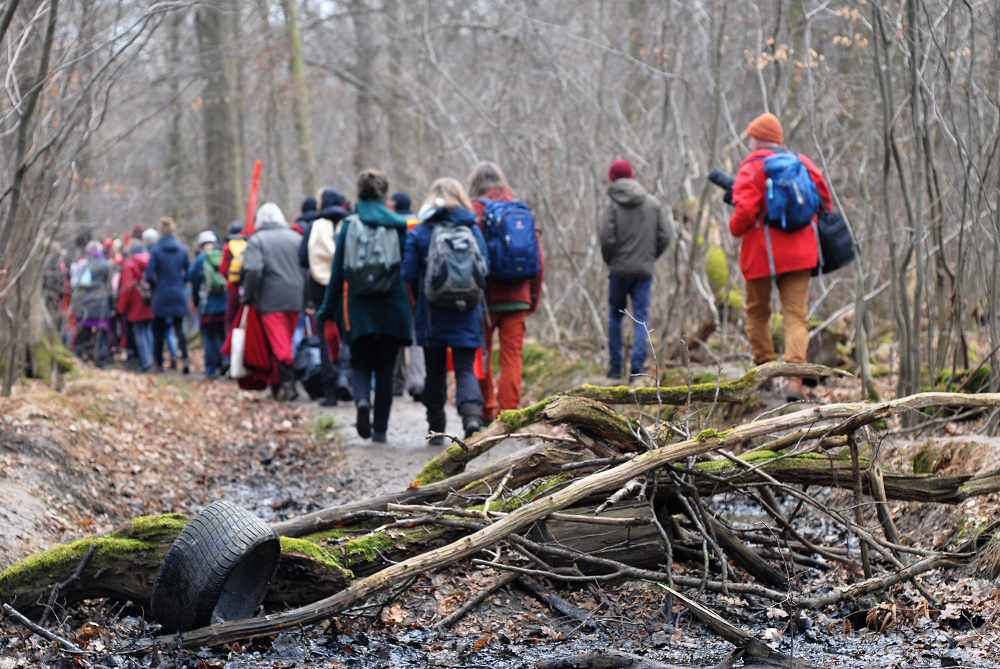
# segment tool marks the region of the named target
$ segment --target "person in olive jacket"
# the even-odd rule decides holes
[[[384,227],[397,231],[400,253],[405,245],[407,231],[406,220],[390,210],[385,203],[389,187],[386,175],[376,170],[364,170],[358,175],[355,214],[344,219],[337,236],[331,274],[323,303],[316,316],[322,321],[337,318],[342,326],[340,330],[343,338],[350,347],[353,394],[357,413],[357,429],[359,436],[383,443],[387,441],[387,429],[393,397],[393,375],[399,347],[409,345],[411,341],[411,318],[409,301],[404,283],[397,275],[394,285],[386,294],[362,295],[353,290],[345,275],[345,259],[348,234],[352,226]],[[375,379],[374,396],[374,421],[371,415],[372,375]]]
[[[647,338],[647,322],[654,263],[667,249],[671,239],[672,231],[661,210],[660,204],[633,176],[632,166],[625,160],[615,160],[609,170],[610,186],[608,190],[610,201],[606,207],[600,231],[600,240],[603,259],[610,269],[609,284],[609,378],[620,379],[623,372],[622,318],[631,298],[634,327],[630,366],[630,375],[642,373],[646,356]]]

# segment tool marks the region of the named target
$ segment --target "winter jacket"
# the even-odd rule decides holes
[[[143,273],[149,262],[150,254],[145,248],[127,256],[122,266],[118,300],[117,305],[117,311],[129,322],[147,321],[153,318],[152,307],[141,299],[140,286]]]
[[[487,283],[487,303],[490,310],[503,311],[516,311],[529,310],[533,313],[537,308],[543,285],[544,257],[540,234],[536,224],[536,234],[538,238],[539,260],[539,273],[534,279],[519,281],[504,281],[488,278]],[[483,199],[508,201],[512,200],[511,193],[500,187],[494,187],[487,192]],[[483,214],[486,204],[477,198],[472,204],[481,231],[483,227]]]
[[[189,263],[189,257],[186,249],[172,234],[161,238],[151,250],[149,260],[144,275],[152,288],[152,300],[151,305],[154,316],[158,318],[183,318],[188,311],[185,285]]]
[[[201,289],[204,277],[206,253],[202,252],[197,255],[188,272],[188,280],[191,284],[193,302],[198,308],[202,323],[218,321],[218,318],[212,319],[212,315],[221,316],[225,314],[227,307],[227,295],[225,291],[215,294],[206,293],[202,300]]]
[[[336,244],[337,224],[351,212],[345,208],[346,202],[343,194],[335,189],[325,189],[321,195],[320,210],[312,213],[308,225],[305,229],[299,249],[299,257],[301,266],[309,270],[306,280],[307,299],[316,305],[322,304],[332,269],[332,263]]]
[[[414,318],[417,343],[422,346],[441,347],[480,348],[483,343],[482,322],[483,310],[478,307],[465,312],[434,306],[428,302],[423,292],[423,284],[431,238],[435,227],[440,222],[471,226],[483,255],[487,257],[486,243],[478,227],[474,212],[461,208],[449,210],[443,208],[414,228],[407,237],[402,266],[402,275],[416,299]]]
[[[88,253],[86,263],[82,265],[81,277],[86,276],[88,271],[90,280],[87,286],[79,279],[74,289],[71,304],[76,319],[82,323],[108,320],[111,315],[111,285],[113,270],[112,264],[101,255],[92,255]]]
[[[775,150],[764,148],[751,153],[740,165],[733,189],[733,201],[735,209],[729,223],[731,235],[741,238],[740,265],[745,279],[769,277],[771,273],[768,261],[765,229],[771,240],[776,274],[814,268],[818,260],[817,240],[812,225],[790,233],[766,225],[762,218],[765,210],[766,176],[764,172],[763,158],[773,154]],[[826,207],[832,210],[832,200],[826,181],[811,161],[805,156],[800,154],[800,158],[811,176]]]
[[[349,225],[358,225],[358,221],[352,220],[347,224],[342,224],[337,237],[331,276],[318,317],[322,320],[336,320],[341,326],[340,331],[348,346],[361,337],[376,334],[394,337],[403,345],[411,344],[411,319],[410,306],[404,283],[401,279],[394,290],[383,296],[359,296],[352,291],[344,272],[345,241]],[[363,200],[357,203],[356,213],[363,224],[392,228],[397,231],[401,250],[406,242],[406,221],[391,211],[381,202]]]
[[[258,221],[256,229],[250,237],[243,255],[243,271],[241,304],[254,304],[260,314],[283,312],[299,312],[303,307],[304,276],[298,260],[300,236],[291,230],[283,219]]]
[[[668,248],[673,232],[662,213],[659,202],[635,179],[621,178],[611,183],[608,193],[611,200],[606,207],[600,233],[600,240],[603,259],[613,274],[629,277],[646,278],[653,276],[654,261]]]

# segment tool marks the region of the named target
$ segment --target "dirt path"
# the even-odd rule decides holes
[[[332,497],[331,503],[346,502],[357,498],[377,495],[406,489],[424,465],[442,451],[444,447],[429,446],[426,438],[428,430],[425,407],[406,395],[394,398],[389,422],[388,443],[380,444],[359,437],[356,431],[356,412],[353,402],[341,402],[335,408],[322,408],[315,402],[297,401],[306,411],[315,416],[314,421],[329,417],[333,418],[333,432],[340,450],[340,462],[339,475],[345,486]],[[462,436],[461,420],[453,405],[446,407],[447,420],[447,433],[458,437]],[[473,467],[505,455],[516,449],[512,446],[501,446],[476,461]]]

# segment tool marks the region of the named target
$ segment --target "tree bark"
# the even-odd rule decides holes
[[[288,54],[289,68],[292,87],[292,107],[302,188],[302,193],[313,196],[316,192],[316,168],[309,114],[308,98],[303,65],[302,44],[300,33],[297,6],[297,0],[280,0],[285,18],[286,35],[289,50]]]

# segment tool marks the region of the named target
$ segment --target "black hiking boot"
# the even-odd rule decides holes
[[[279,375],[281,382],[277,399],[280,401],[285,401],[290,402],[296,400],[299,396],[296,387],[296,381],[295,368],[280,362],[278,363]]]
[[[459,414],[461,414],[464,433],[464,438],[467,439],[483,428],[483,422],[482,405],[475,402],[466,402],[459,406]]]
[[[388,439],[387,438],[387,433],[383,431],[383,432],[374,431],[372,435],[372,441],[375,443],[387,443]]]
[[[370,406],[369,402],[359,402],[357,405],[357,415],[356,426],[358,434],[362,438],[367,439],[371,437]]]

